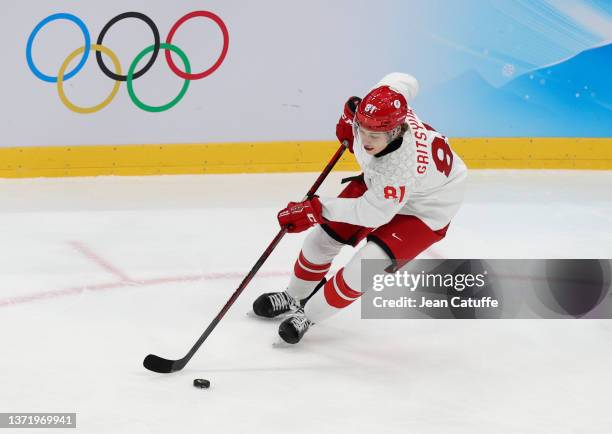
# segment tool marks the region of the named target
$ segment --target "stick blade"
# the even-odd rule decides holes
[[[143,362],[143,366],[147,369],[154,372],[161,373],[170,373],[175,371],[174,366],[176,361],[166,359],[152,354],[148,354],[145,358]]]

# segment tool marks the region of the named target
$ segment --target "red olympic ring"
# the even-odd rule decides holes
[[[228,50],[229,40],[229,34],[226,26],[220,17],[209,11],[195,11],[185,15],[174,24],[170,30],[166,40],[166,44],[171,44],[175,33],[181,25],[190,19],[197,17],[202,17],[209,18],[217,24],[221,30],[223,35],[223,45],[221,53],[218,59],[210,68],[199,73],[194,73],[192,74],[181,71],[174,63],[171,56],[170,50],[166,50],[165,55],[168,65],[175,74],[184,79],[191,80],[197,80],[205,77],[213,73],[223,62]]]

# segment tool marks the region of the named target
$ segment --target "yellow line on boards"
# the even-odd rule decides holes
[[[336,141],[288,141],[282,142],[124,145],[108,146],[32,147],[0,148],[0,177],[7,178],[90,176],[107,175],[135,176],[142,175],[301,172],[320,171],[338,146]],[[612,138],[454,138],[449,140],[455,152],[461,156],[470,168],[479,169],[589,169],[612,170]],[[337,170],[356,171],[358,167],[353,157],[347,152],[337,165]]]

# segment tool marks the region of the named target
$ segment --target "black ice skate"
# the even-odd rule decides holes
[[[259,296],[253,303],[253,312],[258,316],[268,318],[273,318],[288,312],[295,311],[300,307],[298,302],[285,291],[281,292],[265,293]]]
[[[278,332],[280,337],[286,342],[290,344],[296,344],[301,340],[303,336],[313,323],[305,316],[303,309],[299,309],[280,324]]]

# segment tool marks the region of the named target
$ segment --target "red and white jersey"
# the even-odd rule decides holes
[[[364,174],[364,181],[369,189],[360,198],[320,198],[323,208],[323,216],[328,220],[348,223],[373,228],[379,227],[390,221],[396,214],[413,215],[419,218],[433,230],[441,229],[449,223],[458,210],[463,199],[464,187],[467,171],[465,164],[457,154],[453,152],[446,138],[419,119],[409,106],[406,121],[409,127],[403,137],[400,147],[388,153],[383,152],[378,157],[367,154],[361,142],[357,129],[354,129],[355,137],[353,149],[356,158]],[[376,86],[387,85],[406,96],[408,102],[415,94],[414,88],[409,88],[404,84],[411,82],[406,77],[414,78],[406,74],[393,73],[387,76]],[[398,77],[404,80],[392,80]]]

